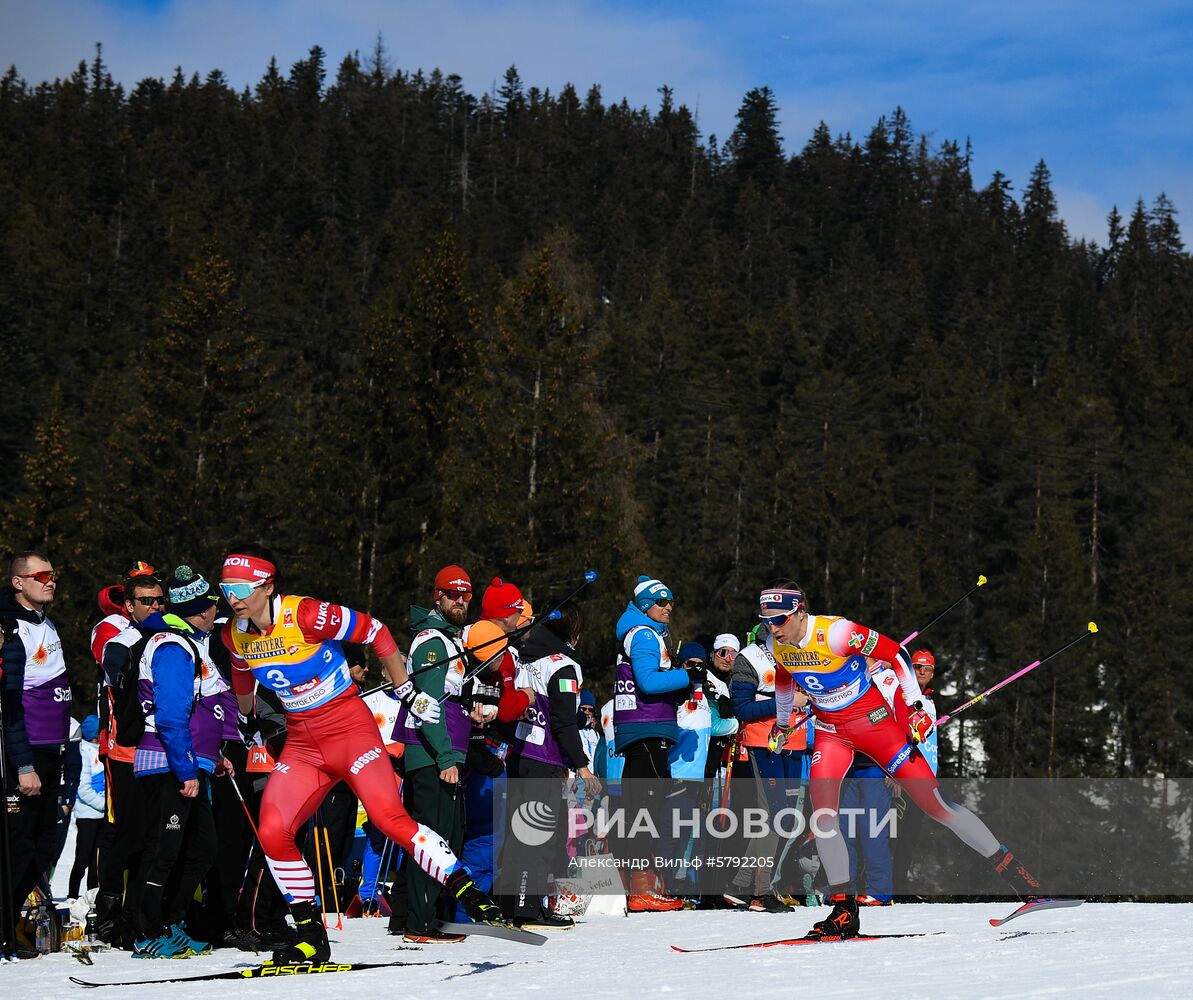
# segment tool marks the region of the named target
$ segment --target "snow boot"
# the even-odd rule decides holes
[[[1039,882],[1004,845],[1000,845],[999,851],[989,859],[994,863],[994,869],[1008,884],[1017,897],[1024,902],[1043,895]]]
[[[273,952],[272,965],[320,964],[325,963],[330,960],[330,947],[319,904],[313,901],[292,904],[291,913],[295,921],[296,939],[293,944],[279,949]]]
[[[860,923],[858,912],[858,904],[855,896],[850,894],[836,894],[829,898],[835,905],[829,916],[825,919],[815,923],[807,936],[811,938],[850,938],[859,935]]]
[[[653,871],[634,871],[630,877],[630,886],[627,904],[628,912],[664,912],[682,909],[684,904],[681,900],[663,895],[656,891],[656,884]]]

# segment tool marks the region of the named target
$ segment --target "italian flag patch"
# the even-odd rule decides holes
[[[559,692],[577,694],[578,692],[578,684],[577,680],[559,679]]]

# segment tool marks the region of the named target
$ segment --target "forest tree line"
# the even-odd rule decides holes
[[[0,539],[5,549],[44,548],[63,578],[55,608],[78,694],[95,684],[87,644],[97,593],[131,557],[214,572],[229,544],[261,539],[280,555],[292,589],[367,608],[403,632],[410,602],[426,602],[435,569],[458,561],[479,585],[503,575],[540,603],[597,569],[581,653],[590,685],[609,692],[615,621],[639,572],[661,577],[676,591],[676,640],[750,628],[758,589],[779,574],[801,582],[815,611],[849,615],[900,639],[985,574],[991,583],[929,632],[947,709],[1098,622],[1100,632],[966,715],[985,760],[966,759],[971,740],[946,739],[945,769],[1001,775],[1188,775],[1193,771],[1189,527],[1193,514],[1193,271],[1171,202],[1162,194],[1109,216],[1104,243],[1074,241],[1064,229],[1043,161],[1026,179],[972,177],[965,143],[929,144],[898,108],[859,138],[820,125],[797,152],[782,148],[776,100],[765,86],[744,95],[731,136],[706,136],[665,86],[654,109],[607,102],[600,89],[527,87],[512,67],[491,94],[470,95],[456,75],[392,70],[381,46],[329,70],[322,49],[238,92],[218,73],[117,85],[97,54],[66,79],[31,85],[12,67],[0,81],[0,308],[5,390],[0,393]]]

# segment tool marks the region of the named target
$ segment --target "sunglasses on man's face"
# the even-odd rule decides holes
[[[669,598],[661,598],[655,600],[654,605],[661,608],[673,606],[673,601]]]
[[[166,600],[163,595],[153,595],[149,596],[138,596],[133,599],[137,604],[146,607],[151,607],[157,605],[165,606]]]
[[[50,570],[24,574],[19,574],[17,578],[24,579],[32,579],[43,585],[47,585],[55,581],[56,577],[55,571]]]
[[[704,665],[704,661],[699,659],[691,659],[684,661],[683,666],[686,668],[696,668]]]
[[[783,615],[768,617],[764,617],[761,619],[764,626],[768,627],[772,632],[780,628],[790,620],[797,612],[794,612]]]

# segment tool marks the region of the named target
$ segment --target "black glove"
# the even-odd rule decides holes
[[[702,666],[695,668],[686,668],[686,672],[689,679],[689,683],[693,690],[700,690],[706,677],[706,667]]]
[[[238,711],[237,717],[238,729],[245,746],[250,747],[255,744],[259,729],[257,717],[255,712],[251,712],[247,715]]]

